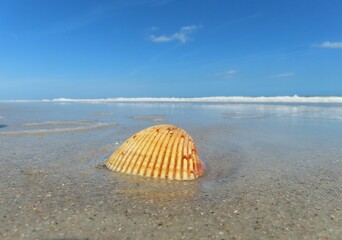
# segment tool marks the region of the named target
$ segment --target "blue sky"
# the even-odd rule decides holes
[[[342,2],[338,0],[288,0],[284,1],[264,0],[105,0],[2,0],[0,4],[0,99],[35,99],[64,97],[71,98],[144,97],[254,96],[301,95],[342,95]]]

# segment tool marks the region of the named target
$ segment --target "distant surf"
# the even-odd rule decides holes
[[[114,126],[118,124],[114,123],[97,123],[87,126],[78,127],[66,128],[62,128],[44,129],[26,130],[10,131],[0,132],[0,136],[14,136],[19,135],[38,134],[43,134],[56,133],[71,132],[86,131],[100,128],[104,128]],[[35,125],[38,126],[38,123]],[[43,125],[44,123],[40,124]]]
[[[88,99],[82,99],[60,98],[49,99],[35,100],[4,100],[0,101],[1,102],[45,102],[68,103],[99,103],[122,102],[173,102],[171,103],[180,102],[192,102],[225,103],[233,102],[237,103],[241,102],[272,103],[342,103],[342,96],[312,96],[308,97],[293,95],[295,96],[282,96],[266,97],[262,96],[258,97],[234,96],[227,96],[205,97],[183,98],[170,97],[152,98],[148,97],[130,98],[110,98]]]
[[[65,126],[72,125],[90,125],[88,124],[95,121],[91,120],[81,120],[79,121],[55,121],[45,122],[29,123],[25,123],[21,125],[24,126],[29,127],[44,126],[50,126],[67,125]]]

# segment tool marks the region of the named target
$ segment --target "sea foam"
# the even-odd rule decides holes
[[[293,96],[282,96],[266,97],[262,96],[258,97],[233,96],[229,97],[225,96],[207,97],[181,98],[171,97],[151,98],[147,97],[133,98],[110,98],[88,99],[82,99],[60,98],[51,99],[33,100],[4,100],[0,101],[1,102],[46,102],[69,103],[97,103],[120,102],[210,102],[214,103],[235,102],[246,102],[269,103],[342,103],[342,96],[320,96],[304,97],[295,95]]]

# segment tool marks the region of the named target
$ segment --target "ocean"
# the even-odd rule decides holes
[[[342,97],[324,97],[308,98],[295,96],[266,98],[223,97],[194,99],[163,98],[107,99],[59,99],[32,101],[0,101],[0,202],[1,210],[0,239],[187,239],[191,238],[198,239],[339,239],[342,234]],[[190,181],[177,181],[153,179],[109,171],[102,163],[130,136],[147,127],[158,124],[172,124],[181,127],[193,137],[201,159],[205,165],[206,171],[203,177]]]

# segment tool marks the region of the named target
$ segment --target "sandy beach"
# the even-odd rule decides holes
[[[342,103],[301,103],[283,104],[243,103],[50,103],[0,103],[0,206],[1,212],[0,239],[229,239],[342,239]],[[163,123],[179,125],[195,139],[200,156],[206,167],[205,176],[192,181],[167,181],[123,174],[110,171],[102,163],[130,136],[144,128]]]

